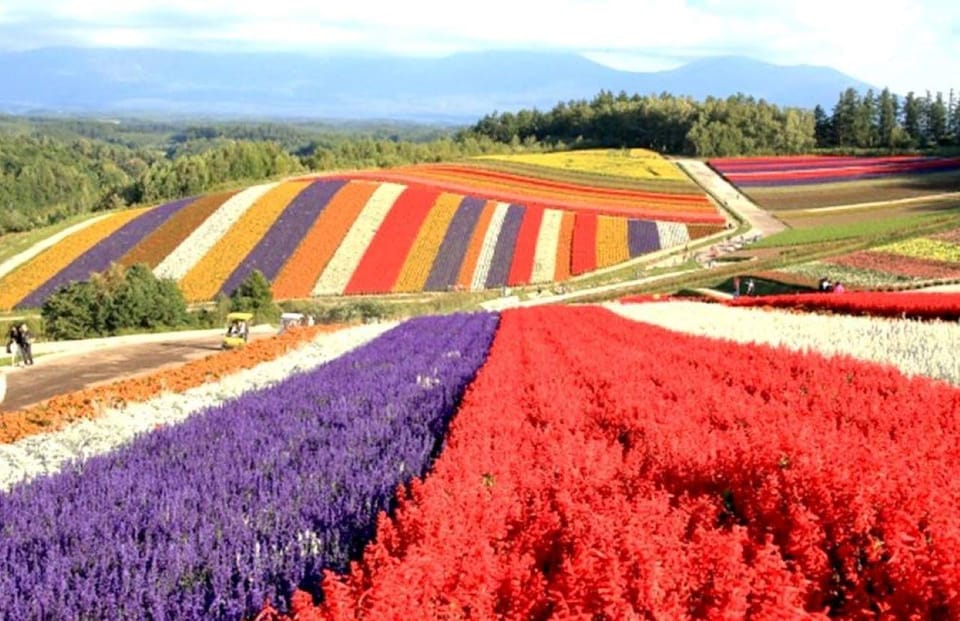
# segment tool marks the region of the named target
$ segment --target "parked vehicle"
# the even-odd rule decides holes
[[[245,312],[234,312],[227,315],[227,319],[226,332],[223,338],[222,345],[222,349],[232,349],[243,346],[249,340],[249,326],[254,314]]]

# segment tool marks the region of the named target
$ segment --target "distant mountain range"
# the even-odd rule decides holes
[[[488,52],[460,53],[441,58],[420,58],[357,56],[317,56],[289,53],[223,53],[142,49],[49,48],[22,52],[0,52],[0,110],[8,113],[143,115],[341,119],[388,119],[456,123],[471,122],[487,113],[536,107],[547,110],[560,101],[591,98],[602,89],[644,94],[667,92],[701,99],[707,96],[723,97],[740,92],[781,105],[811,108],[818,104],[831,109],[842,90],[852,86],[863,92],[871,86],[830,68],[813,66],[779,66],[743,57],[716,57],[699,60],[668,71],[641,73],[613,69],[570,52]]]

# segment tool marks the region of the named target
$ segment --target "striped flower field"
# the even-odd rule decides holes
[[[125,265],[146,262],[158,276],[175,279],[189,301],[205,301],[230,292],[253,270],[259,270],[271,281],[276,299],[304,298],[312,296],[486,289],[560,281],[719,232],[726,221],[704,194],[613,188],[494,170],[480,165],[440,164],[296,179],[255,186],[240,191],[188,198],[156,207],[111,214],[53,244],[0,267],[0,309],[37,307],[59,287],[106,269],[113,261]],[[661,158],[656,165],[665,170],[675,165]]]
[[[768,619],[955,618],[960,615],[960,521],[954,509],[960,501],[960,374],[953,351],[960,329],[956,323],[789,312],[683,301],[540,308],[416,318],[404,322],[293,332],[152,376],[91,389],[88,394],[24,411],[0,442],[0,618],[146,618],[264,620],[568,618]]]

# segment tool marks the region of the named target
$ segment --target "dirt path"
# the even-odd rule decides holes
[[[693,178],[695,182],[725,208],[735,213],[752,226],[745,236],[755,233],[759,233],[764,237],[786,230],[787,226],[767,211],[759,207],[704,162],[699,160],[678,158],[673,160]]]
[[[221,334],[204,335],[186,334],[181,338],[173,337],[163,341],[141,342],[129,338],[115,345],[60,354],[37,357],[34,366],[3,370],[7,380],[6,398],[0,406],[0,413],[21,409],[59,395],[104,383],[135,376],[220,353]],[[269,337],[274,332],[253,332],[250,339]]]

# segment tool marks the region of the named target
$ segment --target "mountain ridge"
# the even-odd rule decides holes
[[[12,113],[209,115],[227,117],[315,118],[469,122],[489,112],[532,108],[549,109],[561,101],[590,98],[602,90],[643,94],[668,93],[701,99],[742,93],[783,106],[812,107],[817,104],[830,108],[846,87],[863,91],[872,86],[830,68],[805,65],[781,66],[739,56],[706,57],[666,71],[634,72],[615,69],[572,52],[469,51],[438,58],[391,57],[371,55],[315,55],[286,52],[210,52],[140,49],[76,48],[63,47],[0,53],[0,111]]]

